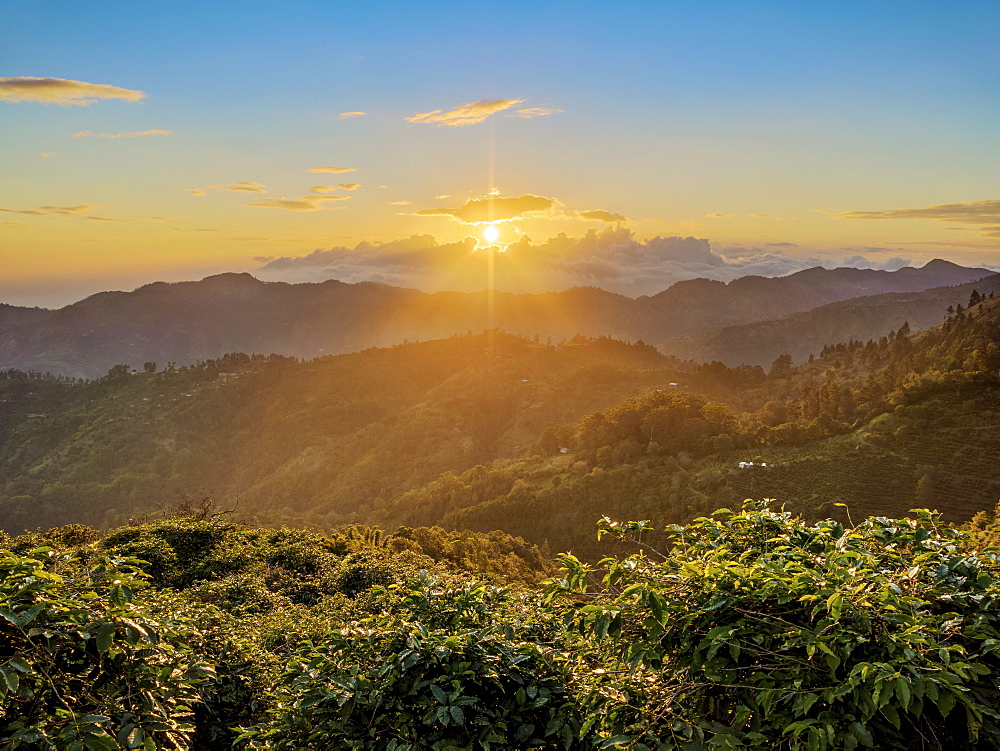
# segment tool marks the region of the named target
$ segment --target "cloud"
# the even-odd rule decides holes
[[[54,152],[40,152],[35,155],[42,157],[50,157],[55,156],[58,154]]]
[[[337,118],[341,120],[359,117],[367,115],[368,113],[361,111],[352,111],[348,112],[340,112]]]
[[[186,189],[191,195],[201,197],[205,196],[206,194],[204,190],[199,188],[193,189]]]
[[[801,248],[797,256],[784,255],[778,247],[715,247],[705,238],[673,236],[641,239],[623,226],[612,226],[591,230],[576,238],[563,233],[536,244],[523,234],[507,245],[507,252],[497,256],[497,285],[508,291],[541,291],[580,286],[594,286],[628,296],[653,295],[680,281],[701,277],[726,282],[745,276],[782,276],[817,266],[832,268],[842,266],[895,270],[911,263],[899,254],[874,262],[865,256],[884,249],[841,248],[838,258],[818,256],[819,252]],[[456,243],[438,243],[432,235],[418,235],[386,243],[359,243],[355,248],[341,247],[319,249],[302,256],[288,256],[268,260],[260,270],[263,278],[286,281],[317,281],[334,278],[346,281],[375,281],[433,291],[441,289],[443,277],[452,280],[446,288],[470,291],[482,289],[481,268],[474,255],[478,239],[469,236]]]
[[[71,137],[92,137],[109,139],[130,138],[157,135],[171,135],[173,131],[165,130],[147,130],[142,131],[114,134],[106,134],[94,133],[90,131],[80,131],[71,134]]]
[[[230,184],[220,185],[210,185],[207,187],[223,190],[238,192],[263,193],[267,192],[261,183],[244,181]]]
[[[704,216],[707,218],[735,218],[734,214],[711,213]]]
[[[147,96],[144,92],[103,84],[95,84],[67,79],[30,77],[9,77],[0,79],[0,101],[15,102],[35,102],[56,104],[62,106],[88,106],[99,100],[108,99],[119,99],[131,102],[139,101]]]
[[[748,216],[753,217],[769,217],[776,216],[776,214],[774,213],[753,213]]]
[[[406,122],[428,124],[440,126],[465,126],[481,123],[492,115],[523,103],[524,99],[485,99],[465,104],[446,112],[440,109],[416,114],[406,118]]]
[[[962,202],[929,206],[922,208],[910,208],[874,211],[848,211],[834,213],[837,217],[847,219],[930,219],[963,223],[980,224],[1000,224],[1000,200],[983,200],[971,202]]]
[[[326,185],[318,185],[310,187],[310,192],[320,194],[332,192],[335,188],[334,186]]]
[[[307,171],[314,173],[322,173],[339,174],[358,171],[354,168],[329,166],[312,168]]]
[[[796,243],[788,242],[778,242],[776,243],[767,243],[766,246],[769,247],[773,247],[788,248],[799,247]]]
[[[397,201],[389,202],[390,205],[395,205],[400,206],[409,205],[412,203],[408,200],[399,200],[401,201]]]
[[[579,217],[610,223],[622,223],[627,221],[626,217],[620,214],[614,213],[599,209],[586,211],[577,212]]]
[[[516,117],[526,119],[530,119],[536,117],[545,116],[565,112],[561,109],[548,107],[532,107],[517,110],[507,116],[512,117]]]
[[[342,183],[337,185],[336,188],[342,190],[352,191],[356,190],[360,187],[360,183],[353,182],[351,183]]]
[[[351,196],[329,196],[313,195],[290,199],[283,197],[272,199],[266,199],[247,203],[248,206],[282,209],[299,212],[306,212],[315,211],[327,208],[323,203],[348,200]]]
[[[85,220],[107,222],[127,222],[132,220],[92,215],[87,213],[101,207],[98,205],[84,204],[69,206],[45,205],[32,209],[22,209],[0,208],[0,212],[21,214],[31,216],[63,216]]]
[[[441,208],[417,210],[414,215],[427,216],[450,216],[465,224],[474,224],[498,221],[507,221],[528,215],[541,213],[551,209],[557,204],[553,199],[529,194],[518,197],[505,197],[493,196],[468,200],[462,206],[455,208]]]

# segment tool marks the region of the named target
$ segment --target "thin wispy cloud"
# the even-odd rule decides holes
[[[349,112],[343,112],[339,113],[338,118],[339,120],[350,119],[365,116],[369,113],[362,111],[351,111]]]
[[[351,198],[350,196],[331,196],[313,195],[290,199],[283,197],[250,202],[245,205],[249,206],[280,209],[298,212],[308,212],[331,208],[325,205],[326,203],[347,200]]]
[[[72,133],[70,137],[91,137],[107,139],[134,138],[147,136],[166,135],[171,135],[173,131],[154,129],[150,130],[113,134],[95,133],[89,130]]]
[[[357,171],[357,168],[329,166],[310,168],[308,171],[312,173],[321,173],[340,174]]]
[[[0,101],[13,102],[32,102],[70,106],[88,106],[100,100],[117,99],[135,103],[146,97],[145,92],[104,84],[97,84],[60,78],[22,77],[0,78]]]
[[[215,189],[237,192],[260,193],[267,193],[262,183],[244,181],[230,184],[214,185],[207,186]]]
[[[984,200],[971,202],[961,202],[936,205],[920,208],[908,208],[874,211],[853,211],[837,212],[835,216],[846,219],[868,219],[883,220],[906,219],[930,219],[942,221],[979,224],[1000,224],[1000,200]]]
[[[57,154],[56,152],[40,152],[35,155],[45,158],[46,158],[58,155]]]
[[[448,111],[438,109],[422,113],[418,113],[406,118],[407,122],[442,126],[461,127],[481,123],[494,114],[504,111],[523,103],[524,99],[484,99],[478,101],[460,105]]]
[[[564,112],[564,110],[550,107],[532,107],[528,108],[520,109],[508,114],[509,117],[515,117],[525,119],[531,119],[537,117],[546,116]]]
[[[34,209],[22,209],[0,208],[0,212],[9,213],[14,213],[29,216],[60,216],[92,221],[107,222],[127,222],[132,220],[95,215],[88,213],[102,206],[91,204],[78,204],[70,206],[46,205],[40,206]]]
[[[205,196],[206,194],[204,190],[199,188],[195,188],[193,189],[187,189],[187,192],[194,196],[201,197]]]
[[[388,203],[391,205],[401,206],[410,205],[412,201],[406,200],[401,200],[399,201],[393,201]]]

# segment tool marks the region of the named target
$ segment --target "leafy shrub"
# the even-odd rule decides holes
[[[37,548],[25,556],[0,549],[0,741],[5,749],[54,749],[187,748],[192,732],[191,705],[198,697],[198,687],[213,677],[212,668],[186,645],[194,630],[182,617],[157,618],[133,600],[133,591],[145,585],[132,561],[101,559],[90,567],[73,554],[58,554],[49,548]]]
[[[577,738],[582,719],[570,688],[565,657],[550,645],[526,638],[531,630],[516,629],[517,618],[501,617],[506,596],[496,589],[474,584],[447,589],[441,582],[425,575],[399,596],[393,612],[356,621],[315,641],[304,643],[279,680],[267,721],[245,735],[254,748],[299,749],[305,748],[404,749],[441,749],[578,748]]]
[[[583,607],[571,620],[584,635],[606,642],[616,663],[646,682],[644,714],[623,731],[642,748],[747,748],[827,749],[996,748],[1000,698],[993,676],[1000,667],[1000,559],[995,553],[968,553],[962,533],[941,524],[938,515],[918,510],[916,519],[871,518],[850,530],[831,520],[810,524],[751,501],[739,512],[722,511],[684,527],[670,527],[672,550],[655,563],[645,556],[604,560],[605,600]],[[564,555],[566,577],[554,583],[551,592],[585,590],[590,567]],[[603,529],[625,539],[649,529],[644,522],[620,524],[604,520]]]

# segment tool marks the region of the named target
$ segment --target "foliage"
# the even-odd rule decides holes
[[[0,549],[0,715],[0,741],[5,749],[78,749],[187,748],[192,734],[192,705],[198,698],[198,689],[214,676],[206,660],[193,653],[188,643],[194,634],[189,619],[179,612],[159,619],[135,595],[146,586],[131,560],[81,557],[44,547],[23,555]]]
[[[247,734],[257,748],[309,748],[426,749],[576,748],[582,717],[570,689],[565,657],[550,642],[558,633],[557,624],[504,590],[474,582],[453,584],[426,575],[384,594],[397,600],[391,611],[356,621],[323,636],[321,641],[303,643],[279,681],[267,721]]]
[[[671,551],[655,562],[643,555],[603,560],[603,587],[593,603],[569,615],[569,622],[585,636],[608,643],[616,665],[648,679],[644,720],[626,729],[639,748],[762,748],[817,749],[994,748],[999,731],[1000,696],[991,677],[1000,666],[1000,558],[994,553],[969,553],[963,534],[942,524],[938,515],[918,510],[916,519],[870,518],[850,530],[831,520],[809,525],[788,513],[769,511],[763,503],[747,503],[740,512],[723,511],[685,527],[670,528]],[[571,556],[564,556],[565,576],[553,584],[550,592],[586,592],[592,569]],[[649,528],[644,522],[622,524],[605,520],[602,531],[633,540]]]

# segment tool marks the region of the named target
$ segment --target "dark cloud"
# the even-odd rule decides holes
[[[541,213],[552,209],[555,205],[554,199],[527,194],[519,197],[490,197],[467,200],[462,206],[455,208],[441,208],[417,210],[414,214],[424,216],[449,216],[467,224],[483,223],[497,221],[507,221],[528,215]]]
[[[611,223],[624,223],[628,219],[623,215],[599,209],[596,210],[582,211],[577,214],[582,218]]]

